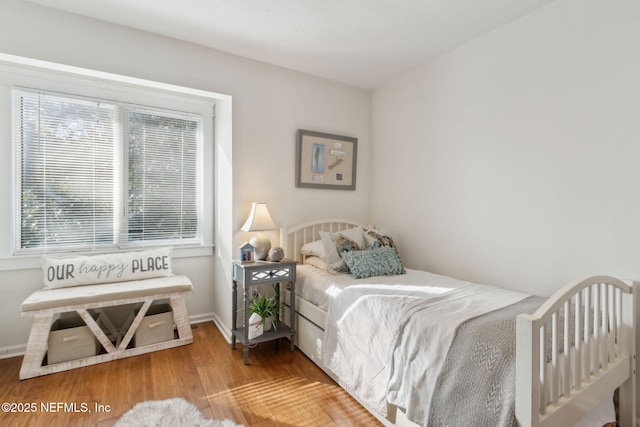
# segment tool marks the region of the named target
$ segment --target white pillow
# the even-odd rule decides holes
[[[310,256],[305,259],[304,264],[306,265],[310,265],[324,271],[331,272],[329,266],[326,261],[316,256]]]
[[[344,230],[335,234],[341,235],[350,239],[358,244],[361,249],[365,248],[364,232],[361,227],[355,227],[350,229]]]
[[[57,258],[46,256],[42,257],[43,282],[46,288],[52,289],[75,286],[136,280],[173,275],[171,265],[171,247],[135,252],[117,253],[92,256],[82,256],[66,258]]]
[[[324,245],[322,240],[318,240],[307,243],[300,248],[300,253],[306,256],[316,256],[322,259],[326,259],[326,253]]]

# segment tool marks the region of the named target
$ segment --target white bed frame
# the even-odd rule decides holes
[[[517,317],[516,365],[516,418],[521,426],[569,426],[574,424],[599,403],[611,395],[615,388],[619,390],[619,425],[623,427],[640,427],[640,421],[636,417],[637,404],[636,357],[640,340],[636,340],[636,307],[640,307],[640,283],[631,283],[607,276],[599,276],[569,284],[554,294],[532,315],[522,314]],[[322,350],[326,312],[305,300],[296,297],[296,344],[302,352],[334,379],[339,382],[323,363]],[[281,243],[287,257],[302,263],[304,259],[299,249],[306,243],[319,239],[319,231],[337,232],[363,224],[348,220],[331,219],[304,223],[281,231]],[[368,408],[384,425],[401,426],[415,425],[406,419],[401,411],[390,408],[388,419]],[[559,350],[559,322],[564,314],[564,330],[576,330],[575,336],[565,335],[564,347],[572,357],[565,357]],[[581,329],[571,326],[580,323],[590,326]],[[553,343],[550,349],[544,346],[545,338]],[[604,319],[594,325],[594,319]],[[564,375],[560,372],[570,372],[572,376]],[[545,331],[544,324],[552,324]]]

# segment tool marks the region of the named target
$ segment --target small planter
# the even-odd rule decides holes
[[[281,309],[280,303],[276,296],[270,297],[260,296],[260,295],[251,301],[249,312],[251,314],[257,314],[262,320],[262,325],[264,333],[272,329],[277,330],[277,325],[273,320],[276,315],[278,315]]]
[[[273,326],[272,323],[273,323],[271,317],[267,317],[266,319],[263,319],[263,329],[265,332],[271,330]]]

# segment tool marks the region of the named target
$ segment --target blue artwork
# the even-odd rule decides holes
[[[317,173],[324,173],[325,157],[325,145],[318,143],[314,143],[312,153],[312,172]]]

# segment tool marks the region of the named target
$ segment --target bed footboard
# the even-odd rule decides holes
[[[635,340],[636,308],[639,286],[606,276],[599,276],[569,284],[550,298],[533,315],[521,314],[517,318],[516,373],[516,418],[521,426],[565,426],[575,424],[583,414],[610,395],[619,387],[620,417],[620,426],[631,427],[636,424],[636,344]]]

